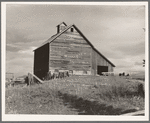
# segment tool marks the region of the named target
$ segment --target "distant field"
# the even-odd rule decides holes
[[[145,81],[145,76],[133,76],[132,79],[135,79]]]
[[[6,88],[6,114],[53,114],[76,115],[118,115],[126,113],[144,109],[144,94],[141,90],[141,83],[144,87],[144,82],[139,80],[129,79],[122,78],[117,76],[108,77],[98,76],[73,76],[67,78],[55,80],[51,80],[39,85],[33,85],[29,87],[20,87],[18,86],[14,87]]]

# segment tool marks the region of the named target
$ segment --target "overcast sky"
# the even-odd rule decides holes
[[[114,69],[115,72],[140,71],[144,71],[144,68],[142,66],[142,61],[145,57],[145,33],[143,28],[145,28],[145,7],[141,5],[137,6],[115,6],[93,5],[94,6],[85,5],[87,6],[73,5],[17,5],[7,4],[6,9],[6,72],[13,72],[17,76],[23,75],[29,72],[33,72],[33,63],[34,57],[33,50],[57,32],[56,25],[64,21],[68,25],[75,24],[80,30],[95,47],[99,51],[105,56],[114,64],[117,66]]]

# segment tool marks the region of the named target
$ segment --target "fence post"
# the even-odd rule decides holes
[[[31,85],[31,80],[32,82],[30,73],[28,73],[28,81],[27,85],[31,86],[29,85]]]

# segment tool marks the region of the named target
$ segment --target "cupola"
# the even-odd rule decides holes
[[[66,29],[67,26],[66,23],[63,22],[61,23],[56,26],[57,28],[57,33],[59,33],[65,29]]]

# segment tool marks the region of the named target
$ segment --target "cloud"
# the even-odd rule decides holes
[[[30,71],[33,65],[33,50],[57,32],[56,25],[63,21],[67,23],[67,25],[74,23],[89,40],[95,47],[98,50],[112,62],[116,65],[115,71],[143,70],[144,68],[137,64],[144,58],[145,51],[144,53],[145,45],[144,46],[145,38],[145,33],[142,28],[145,28],[145,10],[144,6],[105,6],[101,5],[91,6],[79,6],[71,5],[73,6],[61,5],[26,5],[20,4],[19,6],[14,4],[15,5],[8,5],[6,15],[6,45],[7,43],[6,50],[6,61],[8,68],[14,72],[17,68],[16,73],[18,74]]]
[[[26,47],[26,46],[17,51],[11,52],[13,51],[7,50],[6,55],[6,72],[10,72],[15,73],[15,76],[18,76],[26,74],[29,72],[32,72],[33,70],[33,62],[34,58],[33,60],[34,56],[33,58],[34,53],[33,50],[37,47]],[[17,46],[22,46],[19,42],[19,45]]]
[[[26,46],[34,45],[32,46],[41,45],[39,44],[43,43],[41,42],[46,40],[50,37],[49,30],[45,30],[45,29],[44,27],[44,32],[41,28],[39,29],[38,27],[38,30],[34,29],[30,30],[21,29],[17,28],[17,30],[15,27],[11,28],[7,27],[6,36],[6,42],[7,46],[15,47],[15,44],[17,48],[18,47],[25,45]],[[31,25],[30,28],[33,28]],[[44,33],[41,33],[42,32]]]
[[[112,59],[112,62],[116,65],[115,72],[121,72],[119,71],[123,72],[124,70],[124,72],[135,71],[143,71],[146,69],[141,65],[143,64],[139,65],[141,64],[138,65],[136,64],[142,62],[144,56],[142,55],[138,55],[136,56],[132,56],[132,58],[128,57],[120,58],[122,59],[114,59],[116,58]]]
[[[12,46],[6,45],[6,50],[9,51],[13,52],[17,52],[21,49],[20,48]]]
[[[116,50],[108,49],[108,46],[107,48],[100,51],[105,57],[111,60],[112,59],[121,59],[125,57],[122,52],[120,52]]]
[[[142,62],[135,62],[135,65],[140,66],[144,65],[143,64]]]
[[[21,52],[19,53],[23,52],[22,53],[24,52],[24,54],[27,49],[28,51],[28,53],[33,51],[34,49],[35,48],[41,44],[42,42],[46,40],[47,39],[42,39],[42,41],[39,37],[39,40],[37,35],[37,37],[33,34],[27,35],[26,33],[22,33],[14,29],[15,30],[11,29],[10,30],[8,29],[7,28],[6,37],[6,49],[7,51],[16,52]]]
[[[33,65],[31,61],[32,61],[32,58],[25,58],[19,59],[21,58],[16,58],[12,60],[7,62],[6,68],[6,72],[16,73],[15,74],[15,76],[19,76],[25,74],[27,75],[28,72],[32,72],[33,70],[33,66],[32,68]]]
[[[23,33],[22,33],[15,29],[7,29],[6,34],[6,42],[7,44],[11,44],[19,42],[26,42],[29,40],[26,39],[26,35]]]
[[[18,76],[26,74],[29,72],[33,71],[33,56],[29,55],[31,54],[24,53],[20,54],[22,53],[8,52],[7,51],[6,58],[7,58],[6,63],[6,72],[10,72],[15,73],[15,76]]]
[[[17,53],[24,54],[34,55],[32,54],[34,53],[33,50],[37,48],[36,47],[31,47],[25,50],[21,50]]]
[[[133,56],[145,54],[145,43],[143,42],[141,42],[137,44],[132,44],[128,45],[128,44],[124,46],[117,46],[113,49],[116,50],[119,52],[122,52],[124,54],[122,55],[126,57],[129,56]]]

